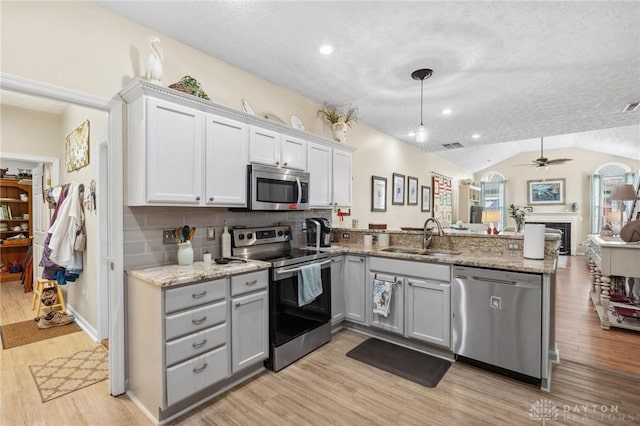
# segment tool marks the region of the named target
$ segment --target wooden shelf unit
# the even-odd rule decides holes
[[[477,186],[461,184],[459,188],[458,219],[466,223],[471,223],[471,215],[470,211],[472,206],[480,206],[480,200],[481,188],[477,187]]]
[[[17,260],[24,260],[31,242],[32,222],[32,187],[30,183],[23,183],[16,179],[8,179],[4,178],[0,180],[0,206],[7,206],[11,213],[11,218],[4,219],[0,219],[0,223],[7,225],[7,230],[0,231],[0,238],[3,242],[0,246],[0,259],[7,268],[12,263]],[[16,281],[21,279],[22,272],[11,273],[7,271],[0,274],[0,282]],[[29,237],[23,240],[13,241],[5,239],[20,234]],[[13,228],[27,223],[28,227],[27,230],[14,231]],[[28,198],[27,201],[22,201],[19,194],[26,194]],[[27,214],[27,219],[23,216]]]

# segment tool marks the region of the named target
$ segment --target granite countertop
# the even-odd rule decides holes
[[[556,267],[556,258],[550,258],[542,260],[528,259],[519,254],[515,255],[491,254],[490,252],[476,253],[462,253],[448,257],[435,257],[417,254],[397,253],[382,251],[390,247],[379,247],[376,243],[372,246],[365,246],[361,244],[342,244],[338,246],[323,248],[323,250],[328,251],[335,255],[344,254],[354,254],[383,257],[422,262],[443,264],[473,266],[514,271],[551,274],[555,273]]]
[[[270,263],[259,261],[247,261],[245,262],[233,262],[222,265],[212,262],[211,265],[206,266],[201,262],[195,262],[191,265],[187,266],[183,266],[175,264],[153,267],[127,270],[128,275],[157,286],[162,287],[166,287],[200,281],[223,278],[245,273],[268,269],[270,267]]]

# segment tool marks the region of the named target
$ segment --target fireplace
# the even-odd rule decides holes
[[[571,223],[563,222],[536,222],[528,221],[525,223],[536,224],[544,224],[546,228],[558,229],[562,231],[561,244],[559,250],[559,254],[564,255],[571,255]]]

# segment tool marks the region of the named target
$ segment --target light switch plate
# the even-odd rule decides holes
[[[215,227],[207,227],[207,240],[215,240]]]

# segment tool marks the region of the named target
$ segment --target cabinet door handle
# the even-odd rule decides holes
[[[201,367],[195,368],[193,368],[192,372],[196,374],[200,373],[206,369],[208,365],[208,363],[204,363]]]
[[[410,286],[412,286],[413,285],[411,281],[409,281],[406,283]]]
[[[201,342],[197,343],[193,343],[192,346],[194,349],[198,349],[202,347],[207,343],[207,339],[203,339]]]
[[[278,161],[276,161],[275,164],[278,165],[281,163]]]
[[[241,302],[237,302],[235,303],[235,307],[237,308],[241,306],[249,304],[255,301],[256,300],[248,300],[250,301]]]
[[[207,293],[206,289],[205,291],[198,293],[194,293],[192,294],[192,298],[197,299],[204,297]]]
[[[214,197],[210,197],[209,200],[210,201],[214,201]]]
[[[286,162],[285,161],[283,165],[286,166],[289,164]]]
[[[257,279],[255,280],[246,282],[244,283],[248,286],[252,286],[256,284],[257,284]]]
[[[198,202],[200,200],[200,196],[197,196],[196,199]]]
[[[207,316],[205,316],[200,319],[196,320],[192,320],[192,324],[197,325],[201,324],[207,320]]]
[[[360,258],[360,262],[364,262],[364,258]]]

